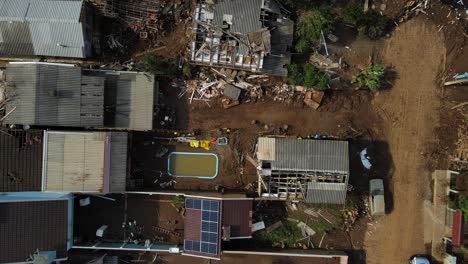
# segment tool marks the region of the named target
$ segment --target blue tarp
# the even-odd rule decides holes
[[[370,168],[371,170],[372,165],[370,161],[370,157],[367,154],[367,148],[366,148],[362,151],[361,151],[360,155],[361,161],[364,167],[369,170]]]

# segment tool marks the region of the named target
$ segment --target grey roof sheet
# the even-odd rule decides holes
[[[111,193],[124,192],[126,188],[127,164],[127,153],[128,137],[128,133],[124,132],[111,132],[110,158],[110,185],[109,189]]]
[[[214,7],[213,24],[219,27],[221,27],[223,23],[223,15],[232,15],[232,24],[229,31],[232,33],[239,33],[243,36],[239,37],[247,44],[247,40],[246,33],[253,32],[263,27],[260,19],[262,4],[262,0],[219,0]],[[240,53],[245,55],[249,53],[249,48],[241,43],[240,42],[239,51]]]
[[[308,140],[282,139],[277,138],[275,145],[275,160],[272,164],[272,168],[276,170],[314,171],[337,172],[348,174],[349,168],[348,142],[344,141],[324,140]]]
[[[6,76],[8,85],[7,94],[14,99],[7,106],[7,111],[11,111],[15,106],[17,108],[6,118],[5,122],[9,124],[25,124],[51,126],[69,126],[73,127],[92,126],[103,126],[104,82],[103,78],[86,79],[81,77],[81,68],[56,65],[40,64],[8,64],[6,71]]]
[[[133,130],[138,130],[143,131],[153,129],[154,107],[157,86],[157,82],[154,75],[146,72],[118,72],[110,71],[88,71],[88,73],[103,76],[106,80],[106,104],[113,108],[111,118],[106,118],[106,125],[111,127],[122,128],[129,128]]]
[[[80,19],[82,4],[81,0],[61,0],[56,1],[48,0],[0,0],[0,54],[10,56],[43,56],[66,57],[82,58],[86,57],[83,29]]]
[[[335,204],[344,204],[346,198],[347,188],[347,183],[337,183],[315,182],[309,182],[307,188],[307,194],[305,200],[309,203]]]

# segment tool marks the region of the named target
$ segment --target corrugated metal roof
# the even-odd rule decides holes
[[[452,229],[452,244],[455,246],[459,246],[463,244],[464,234],[464,230],[463,226],[464,222],[463,213],[461,210],[456,210],[456,211],[452,213],[453,218]]]
[[[57,201],[43,201],[21,202],[6,202],[0,203],[0,263],[23,262],[32,254],[38,250],[42,251],[55,250],[58,258],[64,258],[67,254],[68,209],[68,201],[63,200]]]
[[[127,132],[62,132],[48,131],[47,136],[46,163],[45,178],[46,183],[45,187],[45,191],[88,192],[104,192],[109,185],[109,192],[121,192],[125,191],[127,170],[127,146],[128,136]],[[106,181],[106,171],[110,172],[108,184]],[[106,142],[110,142],[108,151],[106,151]]]
[[[0,0],[0,54],[12,56],[32,56],[36,55],[43,56],[66,57],[82,58],[86,57],[85,50],[85,43],[83,27],[80,21],[81,12],[83,4],[81,0],[64,0],[60,1],[42,0]]]
[[[307,195],[305,199],[307,203],[313,203],[334,204],[344,204],[346,198],[347,188],[347,183],[338,183],[316,182],[309,182],[307,188]]]
[[[213,24],[220,28],[223,24],[223,19],[224,15],[232,15],[232,24],[229,31],[233,33],[241,33],[240,37],[244,43],[248,43],[246,33],[255,31],[262,28],[262,25],[260,19],[262,4],[262,0],[219,0],[214,7]],[[245,44],[239,43],[239,53],[245,55],[249,54],[249,48]]]
[[[248,237],[252,235],[252,200],[223,200],[222,204],[223,208],[222,221],[222,226],[229,226],[231,230],[230,231],[230,238],[243,237]]]
[[[48,136],[46,159],[47,164],[46,175],[46,182],[45,191],[64,191],[103,192],[104,188],[105,132],[85,132],[81,133],[67,132],[47,132]]]
[[[110,185],[109,189],[111,193],[120,192],[124,192],[126,188],[127,164],[127,152],[128,138],[128,134],[124,132],[110,132],[111,139],[110,150]]]
[[[20,130],[2,129],[0,135],[0,192],[40,191],[41,191],[42,171],[43,139],[43,131],[39,130],[30,130],[26,131]]]
[[[258,138],[258,142],[257,157],[259,160],[274,161],[276,160],[275,153],[275,149],[276,143],[275,138],[271,138],[262,137]]]
[[[82,127],[93,126],[102,127],[104,122],[104,79],[95,77],[91,79],[81,76],[81,69],[77,67],[73,67],[45,64],[9,64],[6,69],[7,89],[7,93],[14,99],[7,106],[7,112],[15,107],[17,108],[6,118],[5,122],[9,124],[25,124],[51,126],[61,126]]]
[[[277,138],[275,141],[275,162],[272,163],[272,169],[277,170],[311,171],[336,172],[348,174],[349,168],[348,142],[344,141],[322,140],[307,140],[281,139]]]
[[[129,128],[136,130],[151,130],[153,127],[154,99],[155,89],[155,78],[153,74],[145,73],[129,72],[127,73],[122,73],[118,76],[115,88],[116,88],[117,97],[115,123],[114,127]]]
[[[153,129],[154,107],[157,86],[157,82],[154,75],[146,72],[119,72],[108,70],[86,70],[84,74],[95,76],[100,76],[105,78],[105,102],[107,111],[105,117],[105,127],[126,128],[143,131]]]

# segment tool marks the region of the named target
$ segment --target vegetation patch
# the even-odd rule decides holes
[[[331,7],[324,5],[323,6],[309,10],[305,11],[299,16],[296,27],[296,43],[295,48],[297,52],[302,53],[306,52],[310,49],[312,45],[317,43],[321,39],[322,30],[325,35],[332,31],[334,27],[334,17],[331,11]]]
[[[314,65],[310,64],[291,64],[287,66],[288,72],[288,80],[291,85],[299,85],[307,87],[308,89],[315,88],[319,90],[323,90],[327,88],[328,80],[329,82],[329,77],[325,74],[320,72]]]
[[[356,84],[361,88],[368,89],[372,91],[377,91],[381,89],[385,73],[385,66],[382,64],[374,64],[368,66],[361,70],[361,72],[356,75],[352,77],[351,83]]]

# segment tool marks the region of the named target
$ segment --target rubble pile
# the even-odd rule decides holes
[[[172,86],[180,88],[179,99],[185,96],[188,98],[190,105],[194,101],[202,101],[209,106],[211,106],[210,101],[222,96],[221,101],[224,107],[228,108],[239,104],[241,100],[246,103],[261,101],[267,98],[271,99],[276,102],[280,102],[289,105],[296,101],[304,100],[305,104],[315,109],[319,107],[324,95],[322,91],[309,90],[301,86],[292,86],[280,80],[271,80],[269,76],[265,75],[258,75],[250,74],[244,71],[240,71],[229,69],[218,69],[212,68],[208,70],[202,68],[200,72],[192,79],[188,80],[178,79],[173,80]]]

